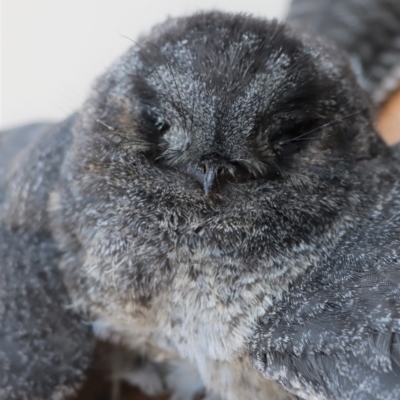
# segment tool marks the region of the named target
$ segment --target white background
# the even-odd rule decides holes
[[[162,21],[168,16],[184,15],[195,11],[214,9],[251,13],[257,16],[283,19],[290,0],[110,0],[1,0],[1,79],[0,128],[7,128],[19,124],[41,120],[58,120],[64,118],[78,108],[87,95],[92,82],[115,58],[132,44],[120,35],[135,38],[156,23]]]

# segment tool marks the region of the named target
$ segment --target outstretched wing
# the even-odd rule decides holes
[[[292,0],[287,20],[293,25],[312,32],[320,34],[332,40],[349,53],[356,71],[359,75],[362,83],[373,98],[376,103],[380,103],[386,99],[391,92],[400,86],[400,2],[396,0]]]
[[[334,253],[291,288],[290,292],[271,313],[267,313],[258,326],[251,345],[251,351],[254,364],[265,376],[281,383],[290,391],[304,398],[323,399],[400,399],[400,185],[396,185],[377,207],[363,227],[356,233],[349,234],[340,244]]]

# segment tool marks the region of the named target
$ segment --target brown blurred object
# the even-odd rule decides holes
[[[390,145],[400,142],[400,87],[384,104],[381,109],[378,117],[377,126],[378,130],[385,140]]]
[[[149,397],[144,394],[138,389],[120,381],[113,381],[111,377],[110,363],[110,359],[115,348],[113,345],[101,341],[97,346],[92,364],[88,372],[87,378],[77,396],[68,400],[168,400],[169,396],[165,396]]]

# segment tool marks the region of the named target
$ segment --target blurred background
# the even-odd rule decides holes
[[[154,24],[162,21],[168,16],[184,15],[199,10],[215,9],[236,12],[244,12],[266,17],[284,19],[290,0],[1,0],[1,80],[0,129],[5,129],[28,122],[61,120],[77,109],[86,97],[93,80],[106,69],[118,55],[122,54],[132,43],[121,35],[135,39],[140,34],[145,32]]]

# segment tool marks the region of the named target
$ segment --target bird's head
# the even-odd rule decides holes
[[[130,51],[116,63],[99,83],[96,92],[97,109],[95,119],[106,135],[121,135],[123,147],[133,154],[142,153],[157,167],[170,169],[191,178],[203,187],[206,195],[219,191],[227,185],[245,184],[254,180],[277,179],[302,171],[307,164],[313,168],[331,166],[344,160],[368,157],[376,150],[376,134],[367,134],[365,127],[370,125],[369,104],[366,96],[357,84],[345,56],[333,46],[299,33],[276,21],[268,22],[241,15],[206,13],[183,19],[173,19],[154,29],[151,34],[135,43]]]

